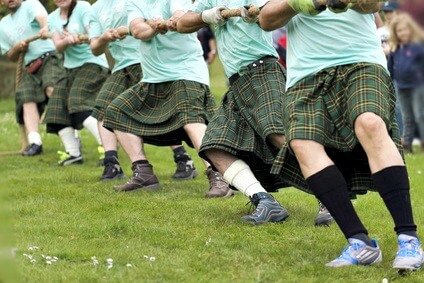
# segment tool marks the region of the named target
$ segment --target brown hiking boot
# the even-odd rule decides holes
[[[230,188],[228,184],[224,181],[222,176],[219,172],[213,171],[211,167],[208,167],[205,173],[206,174],[210,184],[210,188],[208,192],[205,197],[207,198],[230,197],[236,192]]]
[[[139,189],[154,190],[159,190],[160,188],[159,182],[157,178],[153,172],[153,168],[151,164],[137,164],[132,166],[133,173],[133,177],[127,181],[124,185],[120,185],[114,186],[114,190],[118,192],[129,192],[134,191]]]

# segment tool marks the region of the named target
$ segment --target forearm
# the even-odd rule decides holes
[[[92,53],[96,56],[98,56],[104,53],[105,53],[106,50],[108,46],[109,42],[102,37],[104,36],[99,36],[101,37],[92,38],[90,41],[90,47],[92,51]]]
[[[286,0],[271,0],[262,7],[259,18],[259,23],[260,27],[266,31],[271,31],[283,26],[287,24],[290,20],[293,17],[297,14],[288,4]]]
[[[52,39],[56,48],[57,51],[63,53],[66,49],[69,44],[66,38],[61,38],[58,32],[54,32],[53,36],[52,34]]]
[[[140,40],[147,41],[154,37],[157,33],[156,30],[151,27],[144,19],[139,18],[134,20],[133,20],[130,25],[130,30],[133,37]]]
[[[14,62],[18,61],[19,55],[20,57],[21,52],[17,46],[16,44],[15,46],[10,49],[7,53],[7,55],[8,59]]]
[[[181,33],[191,33],[196,31],[203,27],[205,27],[207,24],[203,22],[202,18],[200,13],[196,13],[191,11],[189,11],[180,17],[177,23],[177,31]]]

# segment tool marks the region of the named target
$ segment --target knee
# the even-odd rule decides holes
[[[46,88],[45,91],[45,95],[49,98],[50,98],[53,91],[53,87],[50,86]]]
[[[364,137],[377,135],[381,135],[382,131],[386,131],[386,127],[384,122],[382,118],[375,114],[370,112],[369,112],[359,115],[355,122],[355,132],[357,136],[359,139]]]
[[[308,146],[308,142],[305,140],[297,139],[293,139],[295,140],[290,141],[290,147],[295,154],[298,159],[302,159],[303,154],[306,153],[309,147]]]

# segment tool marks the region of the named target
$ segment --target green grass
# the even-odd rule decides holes
[[[203,173],[193,181],[175,182],[170,178],[175,169],[169,147],[146,146],[146,151],[163,188],[160,192],[115,193],[111,188],[116,183],[99,183],[102,167],[96,167],[97,153],[95,141],[85,129],[81,134],[85,164],[78,166],[58,167],[56,151],[63,149],[58,136],[47,134],[43,125],[44,154],[38,157],[0,156],[1,204],[0,227],[2,246],[17,247],[13,265],[0,263],[0,282],[263,282],[382,282],[383,277],[396,282],[424,282],[423,271],[401,276],[390,267],[396,251],[396,242],[392,221],[381,200],[375,192],[360,197],[353,203],[373,237],[378,239],[383,251],[383,262],[376,266],[333,269],[325,268],[324,263],[338,256],[346,241],[336,225],[317,228],[312,225],[318,207],[314,198],[293,188],[280,190],[275,196],[292,214],[284,224],[271,224],[255,227],[241,223],[240,217],[248,213],[247,198],[239,194],[229,199],[204,199],[209,186]],[[411,191],[416,221],[419,226],[419,232],[423,235],[424,207],[421,202],[424,197],[424,153],[406,157],[410,175]],[[20,150],[18,127],[14,122],[13,99],[0,100],[0,151]],[[224,76],[217,61],[211,70],[213,90],[218,102],[225,89]],[[120,159],[126,175],[130,175],[130,162],[120,149]],[[189,149],[199,171],[204,171],[203,164],[194,151]],[[43,256],[59,257],[57,261],[48,266]],[[113,258],[113,267],[108,269],[107,258]],[[36,262],[32,263],[24,254],[32,255]],[[98,266],[93,264],[93,255],[99,262]],[[9,223],[13,231],[6,230]],[[38,250],[28,250],[37,245]]]

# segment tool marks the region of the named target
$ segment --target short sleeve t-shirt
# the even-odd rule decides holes
[[[108,68],[108,64],[105,55],[95,56],[92,53],[88,43],[85,43],[77,45],[68,45],[64,52],[64,67],[70,69],[79,67],[86,63],[93,63]],[[67,26],[66,30],[73,34],[87,34],[86,27],[88,27],[91,15],[91,5],[85,1],[77,1],[77,3],[73,10]],[[64,30],[63,26],[66,22],[66,20],[62,19],[60,15],[60,9],[58,8],[48,16],[48,22],[50,33],[58,32],[61,36]]]
[[[4,17],[0,22],[0,34],[1,50],[2,54],[6,54],[15,44],[21,41],[32,37],[38,34],[41,27],[35,18],[40,15],[47,15],[47,11],[38,0],[28,0],[23,2],[19,8],[14,14],[10,14]],[[30,43],[28,49],[25,54],[24,63],[26,65],[48,52],[54,51],[55,47],[51,39],[42,40],[41,38]]]
[[[145,41],[141,41],[141,63],[143,71],[143,75],[142,82],[157,83],[179,80],[188,80],[195,81],[209,86],[209,75],[207,66],[202,56],[203,52],[196,33],[185,34],[169,31],[165,34],[158,34],[149,40]],[[169,19],[176,10],[187,11],[191,9],[191,0],[163,0],[159,1],[151,0],[128,0],[128,4],[127,8],[129,25],[135,19],[140,18],[147,20],[156,18]]]
[[[90,39],[101,36],[106,31],[110,29],[115,29],[122,26],[127,26],[127,19],[126,0],[99,0],[92,5],[92,14],[90,22],[90,26],[89,35]],[[140,45],[140,41],[128,35],[125,39],[112,42],[109,43],[109,49],[115,61],[114,67],[112,73],[135,64],[140,64],[141,58]]]
[[[240,69],[254,61],[265,56],[274,56],[278,58],[278,54],[273,46],[272,36],[272,32],[266,32],[260,28],[257,24],[249,24],[244,22],[241,17],[232,17],[224,25],[220,26],[216,25],[214,28],[218,52],[222,61],[225,73],[229,77],[240,71]],[[235,9],[250,4],[259,6],[261,1],[257,0],[195,0],[193,11],[199,13],[220,5],[224,5],[230,9]]]

